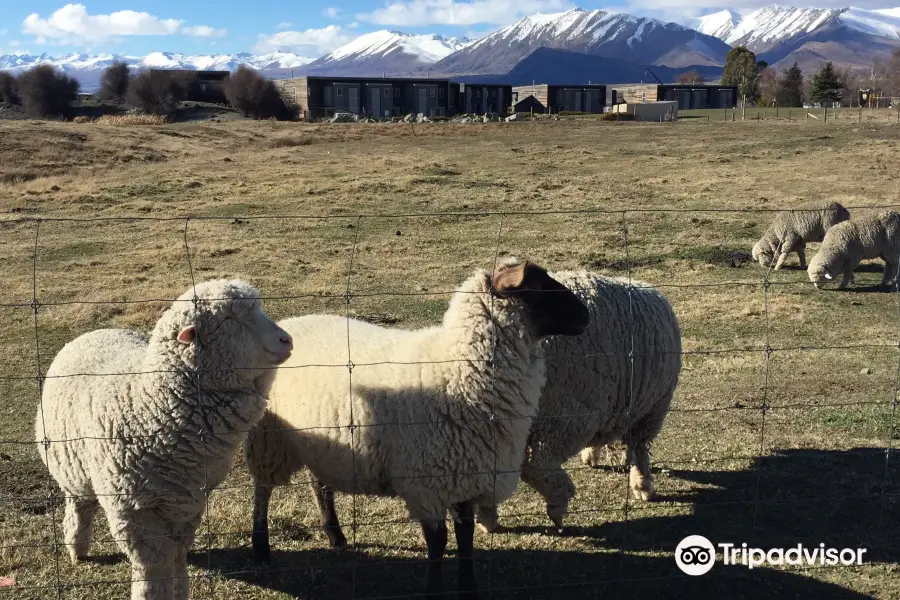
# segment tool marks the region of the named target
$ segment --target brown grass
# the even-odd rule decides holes
[[[166,116],[143,114],[132,114],[130,115],[103,115],[97,118],[94,122],[101,125],[161,125],[169,122]]]
[[[149,328],[162,309],[196,277],[244,276],[267,294],[266,309],[276,318],[316,311],[342,313],[352,253],[350,314],[407,328],[439,322],[451,288],[477,266],[490,266],[498,252],[527,256],[554,269],[585,267],[655,283],[670,298],[682,322],[687,356],[674,407],[652,455],[661,502],[640,505],[625,499],[626,475],[567,465],[578,487],[567,536],[551,532],[538,496],[525,487],[500,509],[511,532],[476,538],[480,583],[495,598],[698,597],[896,598],[900,479],[896,448],[897,296],[870,290],[881,275],[866,264],[850,292],[817,292],[795,267],[771,274],[741,259],[769,223],[770,211],[824,198],[839,200],[859,216],[898,197],[897,127],[889,122],[813,122],[614,124],[579,118],[554,122],[471,125],[318,125],[246,122],[140,129],[33,122],[0,123],[0,273],[2,280],[0,353],[0,577],[15,576],[17,587],[0,591],[0,598],[56,598],[56,558],[52,551],[54,513],[45,512],[48,483],[32,439],[38,392],[34,377],[68,339],[101,326]],[[358,551],[330,552],[315,527],[317,517],[301,473],[292,487],[277,491],[271,512],[276,571],[261,571],[251,561],[248,546],[252,494],[240,459],[226,484],[214,494],[193,557],[194,597],[243,598],[332,598],[402,596],[420,591],[424,551],[421,535],[397,500],[341,496],[339,510]],[[716,568],[703,578],[681,577],[671,556],[677,542],[688,534],[771,548],[802,543],[868,548],[869,565],[805,570]],[[59,575],[65,598],[119,598],[127,595],[127,563],[69,565],[62,554]],[[102,520],[94,554],[117,554]],[[32,307],[36,268],[38,355]],[[185,260],[185,226],[192,260]]]

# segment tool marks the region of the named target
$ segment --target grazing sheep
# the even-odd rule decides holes
[[[844,273],[838,288],[843,289],[853,280],[853,272],[862,260],[880,258],[885,261],[885,265],[881,285],[885,286],[896,282],[900,263],[900,213],[892,211],[885,211],[880,213],[841,223],[828,230],[818,253],[812,259],[807,270],[810,280],[818,289]]]
[[[790,253],[797,252],[801,268],[806,268],[805,243],[822,241],[827,230],[836,224],[850,219],[849,211],[838,202],[828,202],[824,206],[780,212],[761,238],[752,249],[752,258],[764,267],[769,267],[776,258],[774,270],[779,270]]]
[[[278,365],[290,356],[293,340],[260,309],[258,290],[241,281],[217,280],[195,285],[163,313],[150,337],[130,330],[102,329],[82,335],[64,346],[49,367],[36,423],[36,440],[42,444],[41,458],[65,495],[64,536],[73,563],[89,554],[96,508],[103,506],[112,535],[132,564],[131,600],[185,600],[190,595],[186,558],[207,501],[207,494],[226,477],[239,442],[264,413],[268,386]]]
[[[339,316],[313,315],[285,320],[280,324],[303,344],[294,359],[279,367],[271,389],[267,414],[247,439],[246,461],[256,483],[252,544],[258,559],[269,560],[268,506],[273,486],[288,483],[292,474],[305,466],[311,471],[320,506],[334,501],[322,489],[403,498],[412,519],[420,520],[428,551],[428,593],[442,594],[441,560],[447,543],[446,510],[455,512],[455,531],[460,557],[459,589],[474,594],[475,582],[472,559],[475,503],[500,503],[515,491],[532,417],[536,412],[546,373],[539,341],[551,335],[578,335],[587,327],[589,315],[581,301],[537,264],[509,261],[492,273],[478,269],[453,295],[441,326],[412,331],[386,328]],[[347,377],[348,358],[353,368]]]
[[[599,467],[601,448],[611,459],[610,445],[622,439],[627,447],[626,464],[630,464],[630,487],[636,498],[647,501],[653,496],[650,466],[649,446],[661,429],[677,384],[681,367],[681,334],[679,324],[670,304],[663,294],[643,282],[604,277],[590,272],[558,272],[550,275],[572,290],[587,307],[591,315],[589,328],[579,337],[549,338],[542,343],[547,362],[547,381],[541,397],[538,414],[533,421],[522,469],[522,480],[541,494],[547,502],[547,515],[560,529],[570,501],[575,494],[575,485],[561,465],[580,452],[584,463]],[[487,532],[499,529],[496,505],[479,505],[478,524]]]

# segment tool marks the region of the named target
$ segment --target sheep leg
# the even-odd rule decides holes
[[[271,556],[268,522],[268,510],[274,485],[257,481],[254,488],[253,528],[251,539],[253,554],[258,561],[269,564]]]
[[[188,600],[190,596],[190,590],[191,582],[187,564],[187,557],[189,545],[183,542],[179,546],[174,562],[173,574],[175,578],[174,587],[174,600]]]
[[[650,471],[650,441],[656,434],[648,436],[642,429],[632,429],[626,436],[626,443],[628,447],[628,464],[632,465],[628,477],[628,484],[635,498],[647,502],[653,499],[653,477]]]
[[[71,496],[66,498],[63,522],[64,538],[73,564],[88,557],[92,543],[92,533],[94,520],[99,504],[95,497]]]
[[[853,267],[852,269],[848,263],[844,269],[841,283],[838,285],[839,289],[846,289],[850,283],[853,279]]]
[[[475,501],[467,501],[454,506],[457,513],[457,518],[454,522],[454,527],[458,550],[459,569],[458,574],[458,580],[459,598],[469,600],[476,600],[478,596],[475,575],[473,552],[474,548],[475,512]]]
[[[105,506],[111,532],[116,539],[120,549],[129,557],[132,573],[131,600],[174,600],[174,562],[178,553],[177,543],[170,537],[170,529],[146,512],[130,513],[126,516],[119,515],[117,511]]]
[[[442,560],[446,549],[448,534],[445,519],[438,520],[421,520],[421,525],[427,548],[428,568],[426,586],[426,593],[430,598],[441,600],[445,599],[442,575]]]
[[[793,235],[788,235],[782,242],[779,251],[779,255],[775,265],[774,270],[780,270],[789,253],[796,251],[797,247],[802,244],[802,240]]]
[[[538,464],[531,462],[524,464],[521,475],[522,480],[539,493],[546,501],[546,510],[548,516],[558,529],[563,529],[563,520],[568,511],[569,502],[575,495],[575,487],[570,477],[561,466],[562,461],[556,461],[544,459]]]
[[[801,244],[796,251],[798,255],[799,260],[801,269],[806,269],[808,265],[807,266],[805,251],[805,244]]]
[[[336,511],[334,503],[334,492],[331,487],[323,485],[318,480],[312,479],[311,485],[320,513],[320,521],[331,548],[346,546],[347,541],[342,531]]]

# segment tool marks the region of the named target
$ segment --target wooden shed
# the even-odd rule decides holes
[[[516,86],[512,88],[514,106],[529,96],[533,96],[553,113],[565,112],[603,113],[606,102],[606,86],[590,84],[554,85],[539,84],[527,86]]]
[[[630,104],[639,103],[654,102],[658,100],[659,85],[655,84],[619,84],[612,87],[611,97],[609,103],[612,105],[624,103]]]
[[[304,118],[308,120],[329,117],[338,112],[345,112],[382,118],[422,113],[426,116],[448,116],[456,112],[448,80],[424,78],[368,78],[308,76],[275,81],[282,95],[286,100],[300,109]]]
[[[476,84],[458,83],[459,92],[458,101],[456,105],[457,112],[476,114],[507,114],[512,104],[512,86],[508,85],[482,84]]]

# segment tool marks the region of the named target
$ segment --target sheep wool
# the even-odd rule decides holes
[[[665,296],[647,283],[607,277],[583,271],[550,273],[553,277],[571,289],[588,308],[591,316],[587,330],[578,337],[552,337],[542,343],[547,363],[547,380],[541,396],[537,417],[533,420],[522,470],[522,480],[545,498],[548,516],[560,528],[576,487],[561,465],[581,451],[583,461],[593,466],[601,460],[599,453],[606,445],[623,439],[627,448],[626,459],[631,464],[630,487],[637,499],[648,500],[653,494],[650,469],[649,446],[661,429],[678,382],[681,366],[681,334],[677,317]],[[479,525],[486,531],[496,531],[499,526],[496,505],[480,505],[477,513]]]
[[[187,599],[189,591],[186,557],[202,515],[208,492],[226,478],[236,448],[246,432],[264,415],[266,392],[276,364],[289,355],[291,341],[259,308],[258,290],[239,280],[215,280],[194,285],[164,312],[150,336],[127,330],[103,329],[82,335],[64,346],[48,369],[35,427],[41,458],[65,495],[64,537],[73,562],[86,557],[91,547],[93,522],[98,507],[104,508],[113,538],[132,563],[132,600]]]
[[[896,282],[900,263],[900,213],[893,211],[885,211],[876,214],[840,223],[828,230],[818,253],[812,259],[807,270],[811,282],[818,288],[842,275],[839,288],[846,288],[853,279],[853,272],[859,265],[862,260],[881,258],[885,263],[881,285],[885,286]]]
[[[794,211],[785,211],[778,213],[772,223],[761,238],[752,249],[751,257],[764,267],[769,267],[775,259],[775,270],[779,270],[790,253],[797,252],[801,268],[806,268],[805,243],[822,241],[826,232],[830,227],[850,219],[850,212],[838,202],[829,202],[823,205],[812,206]]]
[[[301,343],[295,357],[280,368],[271,387],[267,415],[249,436],[246,447],[247,464],[257,484],[257,501],[254,512],[254,548],[261,559],[268,556],[267,508],[272,486],[289,482],[290,475],[306,465],[318,484],[341,492],[402,497],[411,518],[439,528],[450,508],[467,502],[500,503],[515,492],[530,425],[546,378],[540,340],[552,334],[578,335],[587,324],[588,312],[576,296],[537,267],[526,262],[521,286],[508,287],[510,294],[498,292],[497,282],[503,273],[478,270],[453,294],[441,325],[414,331],[385,328],[340,316],[308,315],[279,323]],[[430,559],[433,544],[426,532]]]

